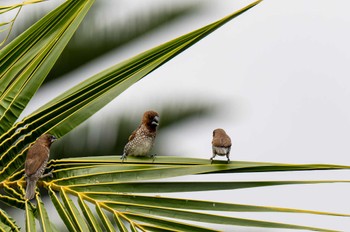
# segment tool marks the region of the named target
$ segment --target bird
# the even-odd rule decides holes
[[[32,146],[28,150],[25,162],[25,176],[27,184],[26,189],[25,199],[31,200],[35,197],[35,192],[36,184],[38,180],[47,176],[52,176],[51,172],[47,174],[43,175],[49,158],[50,152],[50,147],[53,142],[58,139],[54,135],[48,134],[43,134],[38,138]]]
[[[232,144],[230,138],[223,129],[219,128],[218,128],[214,130],[213,130],[212,149],[213,155],[210,159],[212,164],[212,162],[216,155],[222,156],[226,156],[227,158],[227,163],[231,162],[229,156]]]
[[[130,135],[127,143],[124,148],[123,155],[121,156],[122,162],[126,159],[128,155],[135,156],[148,156],[153,146],[156,136],[157,127],[159,124],[159,114],[156,112],[151,110],[144,112],[141,123],[137,129]],[[150,156],[155,160],[156,154]]]

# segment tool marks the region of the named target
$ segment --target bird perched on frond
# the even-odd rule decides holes
[[[213,131],[212,149],[213,155],[210,159],[212,164],[212,162],[216,155],[222,156],[226,156],[227,158],[227,163],[231,162],[230,161],[229,154],[230,154],[231,146],[232,146],[230,137],[229,137],[223,129],[219,128]]]
[[[126,159],[128,155],[135,156],[148,156],[153,146],[156,136],[157,127],[159,124],[159,114],[154,111],[146,111],[143,115],[141,123],[137,129],[131,134],[126,145],[125,144],[123,155],[121,156],[122,162]],[[154,161],[156,154],[151,155]]]
[[[26,193],[25,198],[29,200],[35,197],[35,190],[37,181],[41,178],[48,176],[52,176],[52,173],[47,173],[49,174],[43,175],[46,168],[50,153],[50,147],[52,143],[56,140],[55,136],[48,134],[42,134],[36,141],[29,149],[27,153],[25,164],[25,175],[27,184],[26,189]]]

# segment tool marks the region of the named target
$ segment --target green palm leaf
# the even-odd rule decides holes
[[[305,165],[295,165],[274,163],[270,164],[266,163],[246,162],[238,161],[228,165],[215,164],[209,165],[209,160],[185,158],[159,157],[161,162],[152,163],[148,160],[143,161],[138,159],[136,163],[132,161],[121,165],[119,157],[89,157],[85,158],[76,158],[61,160],[52,160],[49,167],[54,169],[54,179],[44,182],[44,187],[76,196],[82,207],[84,200],[96,205],[96,211],[106,230],[110,229],[112,225],[104,210],[117,215],[114,222],[116,224],[126,223],[123,228],[128,225],[132,228],[158,230],[173,230],[180,227],[184,231],[197,230],[210,231],[215,228],[205,228],[188,225],[173,219],[178,219],[197,222],[215,223],[219,224],[276,228],[303,229],[325,231],[325,229],[296,225],[292,225],[275,222],[251,220],[243,218],[230,217],[205,212],[257,212],[300,213],[341,217],[350,217],[350,215],[335,213],[266,206],[249,205],[167,197],[162,197],[156,194],[165,193],[222,190],[230,190],[246,188],[292,184],[314,184],[340,182],[335,180],[329,181],[236,181],[197,182],[159,181],[166,178],[197,174],[205,174],[216,173],[221,170],[233,172],[260,172],[264,168],[272,172],[276,171],[275,166],[280,171],[287,171],[337,169],[350,169],[346,166],[309,164]],[[91,213],[85,215],[86,220],[91,220]],[[147,225],[140,223],[147,221]],[[158,181],[149,182],[153,179]]]
[[[6,212],[1,209],[0,210],[0,228],[1,228],[5,231],[20,231],[20,229],[16,224],[13,218],[6,213]]]
[[[122,213],[126,216],[131,219],[135,221],[139,221],[141,223],[145,223],[159,227],[163,229],[167,228],[165,229],[172,231],[187,231],[189,232],[194,231],[203,232],[207,232],[218,231],[216,230],[215,230],[198,226],[187,224],[169,219],[165,220],[159,217],[151,216],[152,215],[139,214],[135,214],[127,212],[128,213]]]
[[[2,67],[0,73],[0,135],[4,134],[11,127],[41,84],[51,69],[87,12],[94,1],[67,1],[54,11],[47,15],[0,51],[0,66]]]
[[[86,203],[82,198],[83,197],[79,196],[78,201],[80,207],[85,218],[89,224],[90,228],[92,228],[93,231],[100,231],[102,232],[102,229],[99,224],[97,220],[93,214],[89,207]]]
[[[28,203],[30,202],[26,202],[25,204],[26,220],[25,218],[26,227],[26,231],[28,232],[32,232],[36,231],[35,217],[34,214],[33,209],[31,205],[31,204]]]
[[[116,212],[114,212],[115,224],[116,222],[117,227],[120,231],[125,232],[127,231],[127,229],[123,223],[121,217],[120,213]]]
[[[62,220],[66,226],[69,231],[73,231],[75,230],[75,226],[72,221],[71,216],[65,207],[60,201],[53,190],[49,186],[49,194],[51,198],[52,202],[60,216]]]
[[[41,227],[42,231],[57,231],[53,224],[52,223],[49,218],[49,216],[46,210],[46,208],[39,195],[36,196],[37,204],[37,216],[39,219],[39,220]]]
[[[76,207],[74,203],[70,197],[63,188],[61,191],[60,190],[62,200],[69,214],[72,215],[73,222],[78,231],[88,231],[88,226],[83,217],[80,213]]]
[[[114,227],[112,223],[99,204],[96,204],[96,210],[103,225],[104,225],[105,231],[114,231]]]

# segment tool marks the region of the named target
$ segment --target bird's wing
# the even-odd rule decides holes
[[[25,172],[27,176],[33,175],[41,166],[44,162],[44,161],[48,159],[49,151],[50,150],[46,147],[41,145],[34,144],[29,150],[27,154],[27,158],[25,164]]]
[[[222,143],[224,147],[231,147],[232,143],[231,145],[231,139],[228,137],[224,137],[226,138],[223,138],[221,143]]]
[[[141,126],[139,126],[136,130],[135,129],[129,137],[128,141],[130,141],[134,139],[138,130],[139,130]]]
[[[213,145],[219,147],[231,147],[232,143],[231,145],[231,139],[228,137],[222,137],[224,138],[220,137],[222,138],[214,138],[212,142]]]

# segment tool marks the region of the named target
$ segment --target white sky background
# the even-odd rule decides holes
[[[227,24],[155,71],[138,83],[133,86],[91,119],[99,121],[104,113],[113,110],[141,114],[144,110],[161,108],[163,102],[220,102],[220,108],[212,118],[197,119],[162,132],[157,139],[164,147],[169,147],[169,155],[188,155],[200,158],[210,158],[212,130],[219,127],[224,128],[233,141],[230,160],[241,160],[292,163],[328,163],[350,165],[350,109],[349,105],[350,93],[350,45],[350,26],[349,1],[309,0],[265,0],[260,4]],[[50,84],[36,95],[36,103],[31,102],[32,107],[36,107],[63,90],[59,86],[66,88],[95,73],[136,54],[219,19],[250,3],[252,1],[206,1],[207,5],[200,14],[182,19],[158,30],[117,51],[112,51],[104,57],[67,76],[71,76],[70,83],[57,82]],[[289,207],[346,213],[350,214],[349,205],[347,201],[350,191],[349,185],[334,185],[291,186],[232,191],[224,195],[233,202],[240,203]],[[250,218],[272,220],[350,231],[350,219],[300,215],[247,214]],[[289,174],[273,174],[241,175],[225,178],[232,180],[237,178],[250,179],[313,179],[350,179],[350,172],[317,172],[311,173],[302,172]],[[169,3],[172,1],[125,1],[112,11],[117,15],[127,12],[125,7],[130,10],[140,9],[148,4]],[[216,200],[215,195],[211,194],[209,198]],[[32,111],[27,109],[24,115]],[[105,13],[101,17],[111,14]]]

